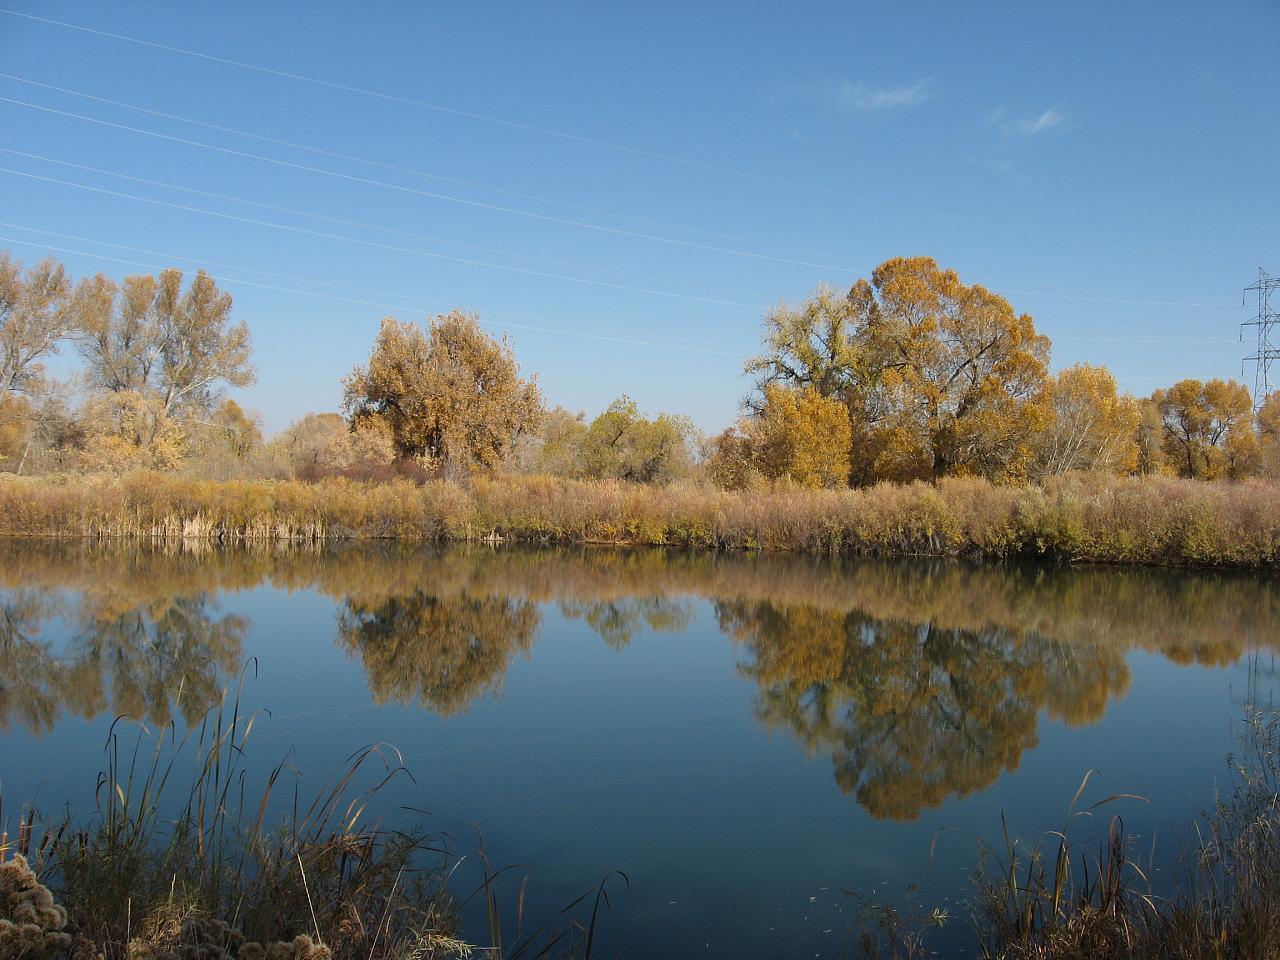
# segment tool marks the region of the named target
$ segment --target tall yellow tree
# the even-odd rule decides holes
[[[536,428],[544,410],[536,381],[522,379],[514,354],[506,340],[495,340],[482,330],[477,315],[455,311],[432,319],[425,330],[418,325],[389,318],[383,321],[367,367],[358,367],[344,381],[344,407],[354,427],[384,425],[400,457],[420,457],[434,461],[448,471],[495,470],[507,457],[517,436]]]
[[[1047,366],[1050,342],[1036,331],[1031,316],[1016,313],[1004,298],[978,285],[964,285],[954,271],[941,269],[932,258],[918,257],[887,260],[840,298],[824,287],[798,309],[781,307],[766,316],[765,352],[747,365],[762,387],[770,382],[809,388],[845,403],[852,428],[852,481],[931,479],[954,474],[980,474],[996,478],[1023,477],[1034,456],[1033,440],[1050,418]]]
[[[25,271],[7,252],[0,252],[0,409],[16,397],[31,398],[43,384],[43,360],[57,351],[59,343],[72,332],[74,325],[73,313],[69,308],[71,290],[70,281],[62,265],[50,258]]]
[[[1135,440],[1137,448],[1137,472],[1142,475],[1160,475],[1172,472],[1164,448],[1164,422],[1159,403],[1152,397],[1138,399],[1139,418],[1135,433]]]
[[[866,388],[884,414],[874,437],[875,471],[890,479],[936,478],[956,474],[979,474],[998,479],[1023,477],[1033,456],[1033,440],[1050,418],[1047,366],[1050,340],[1037,332],[1030,314],[1017,314],[1003,297],[979,285],[964,285],[954,271],[941,269],[931,257],[889,259],[875,270],[863,296],[874,297],[867,337],[878,375]]]
[[[231,320],[232,298],[207,274],[200,270],[184,291],[182,271],[169,268],[158,274],[126,277],[120,286],[102,274],[80,282],[74,300],[80,347],[90,384],[108,393],[138,393],[157,403],[162,418],[204,416],[216,409],[223,385],[242,387],[254,382],[250,334],[246,323]]]
[[[1077,364],[1060,371],[1053,379],[1051,387],[1051,422],[1038,438],[1037,464],[1040,474],[1054,474],[1072,470],[1097,470],[1116,473],[1130,473],[1138,468],[1139,450],[1137,434],[1141,418],[1141,410],[1136,398],[1118,395],[1115,377],[1106,368],[1087,364]]]
[[[1163,422],[1163,448],[1170,464],[1181,476],[1198,479],[1239,479],[1247,475],[1257,459],[1258,441],[1254,432],[1252,400],[1247,388],[1238,381],[1215,379],[1206,382],[1186,378],[1166,390],[1155,391],[1152,398],[1160,411]]]

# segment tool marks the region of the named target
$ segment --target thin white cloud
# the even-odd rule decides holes
[[[871,111],[901,109],[917,106],[930,98],[930,78],[924,78],[914,83],[891,87],[871,87],[862,82],[840,81],[835,88],[836,103],[843,108],[858,111]]]
[[[1065,122],[1065,117],[1053,107],[1049,107],[1033,120],[1024,121],[1021,127],[1023,134],[1031,136],[1058,128]]]
[[[1007,137],[1031,138],[1063,128],[1067,121],[1066,115],[1052,105],[1036,115],[1015,115],[1006,105],[1001,105],[993,110],[987,121],[987,126],[996,128]]]

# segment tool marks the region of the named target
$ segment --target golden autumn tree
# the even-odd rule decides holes
[[[772,481],[787,477],[805,487],[829,487],[845,485],[848,480],[850,465],[851,428],[846,405],[834,397],[824,396],[811,386],[795,388],[769,383],[764,389],[764,403],[758,416],[749,421],[746,428],[753,461],[762,475]]]
[[[157,275],[127,276],[119,286],[102,274],[81,282],[76,290],[74,300],[80,350],[86,364],[86,376],[91,385],[109,394],[135,393],[147,398],[157,407],[161,419],[201,417],[213,411],[221,397],[222,385],[245,387],[254,382],[250,335],[247,324],[231,322],[232,296],[218,288],[214,278],[200,270],[184,292],[182,271],[168,268]]]
[[[383,322],[367,366],[357,368],[344,381],[344,408],[354,429],[384,424],[400,457],[426,458],[449,471],[495,470],[506,460],[517,437],[536,428],[544,411],[536,380],[523,380],[512,350],[505,338],[499,342],[482,331],[477,315],[456,311],[432,319],[425,330],[419,325],[388,318]]]
[[[745,490],[764,483],[764,479],[754,461],[752,439],[742,428],[744,424],[728,428],[706,442],[704,466],[707,477],[719,488],[730,490]]]
[[[1053,378],[1051,386],[1051,421],[1038,438],[1037,464],[1040,474],[1054,474],[1074,470],[1097,470],[1115,473],[1130,473],[1138,468],[1139,449],[1137,436],[1141,418],[1141,408],[1135,398],[1118,394],[1115,377],[1105,368],[1082,363],[1063,369]]]
[[[1031,316],[1016,313],[1003,297],[979,285],[964,285],[953,270],[944,270],[930,257],[888,259],[840,298],[824,287],[797,310],[783,306],[766,316],[765,353],[747,364],[761,388],[770,382],[815,389],[821,396],[837,398],[846,406],[852,429],[852,481],[931,479],[958,474],[979,474],[999,479],[1025,476],[1034,455],[1034,438],[1050,418],[1047,365],[1050,341],[1037,333]]]
[[[43,361],[57,350],[59,345],[74,329],[74,314],[69,308],[71,289],[70,281],[63,266],[50,257],[27,270],[7,252],[0,252],[0,413],[15,397],[31,398],[43,384]]]
[[[1271,479],[1280,479],[1280,389],[1268,394],[1259,408],[1256,416],[1259,447],[1259,472],[1264,476]]]
[[[72,296],[78,346],[85,365],[85,381],[94,392],[81,414],[87,433],[81,464],[92,470],[117,470],[139,465],[172,470],[200,446],[197,434],[220,431],[212,422],[231,408],[219,408],[225,386],[245,387],[255,380],[248,326],[231,320],[232,298],[201,270],[184,290],[183,272],[168,268],[157,275],[127,276],[120,284],[101,274],[80,282]]]
[[[979,285],[964,285],[954,271],[942,269],[929,257],[890,259],[875,269],[870,284],[859,282],[850,296],[867,303],[867,341],[876,375],[865,387],[871,399],[862,406],[880,412],[870,448],[877,476],[901,480],[973,473],[998,479],[1023,477],[1033,455],[1033,439],[1049,420],[1048,376],[1049,339],[1037,333],[1029,314],[1017,314],[1003,297]]]
[[[1239,479],[1248,474],[1258,456],[1258,441],[1254,432],[1252,399],[1247,388],[1238,381],[1215,379],[1204,382],[1194,379],[1185,379],[1164,390],[1155,391],[1152,398],[1160,412],[1163,424],[1163,449],[1171,467],[1184,477],[1199,479]]]
[[[1159,405],[1153,397],[1138,399],[1138,422],[1135,431],[1135,441],[1137,449],[1136,471],[1143,476],[1169,474],[1171,470],[1164,448],[1164,422]]]

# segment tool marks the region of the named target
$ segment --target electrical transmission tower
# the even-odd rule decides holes
[[[1251,292],[1257,292],[1257,316],[1242,324],[1241,335],[1243,340],[1244,327],[1257,327],[1257,345],[1254,353],[1244,359],[1244,363],[1252,362],[1255,366],[1255,376],[1253,394],[1255,408],[1260,407],[1265,398],[1274,388],[1271,376],[1271,365],[1273,361],[1280,361],[1280,313],[1270,305],[1272,292],[1280,291],[1280,278],[1272,277],[1260,268],[1258,282],[1244,289],[1245,297]]]

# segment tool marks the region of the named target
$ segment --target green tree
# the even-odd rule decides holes
[[[845,296],[838,295],[829,287],[823,285],[797,309],[781,304],[765,316],[764,352],[747,363],[747,372],[756,376],[761,393],[759,400],[749,402],[755,410],[760,408],[764,386],[772,383],[811,388],[824,397],[846,397],[869,376],[863,361],[864,334],[867,325],[869,304],[862,288],[856,286]]]
[[[532,438],[520,465],[525,472],[565,477],[580,476],[582,472],[581,455],[587,429],[583,414],[573,412],[558,406],[547,412],[536,437]]]
[[[386,426],[398,456],[428,459],[448,471],[495,470],[507,459],[518,437],[537,428],[542,416],[542,402],[535,380],[521,380],[514,354],[506,340],[498,341],[484,333],[476,315],[455,311],[432,320],[425,331],[420,326],[390,318],[383,321],[367,367],[357,367],[345,381],[344,408],[354,427],[378,422]]]
[[[594,478],[611,478],[643,483],[666,482],[686,472],[691,464],[690,446],[696,437],[696,428],[688,417],[662,414],[651,420],[641,415],[635,402],[624,395],[615,401],[589,424],[580,442],[582,475]]]

